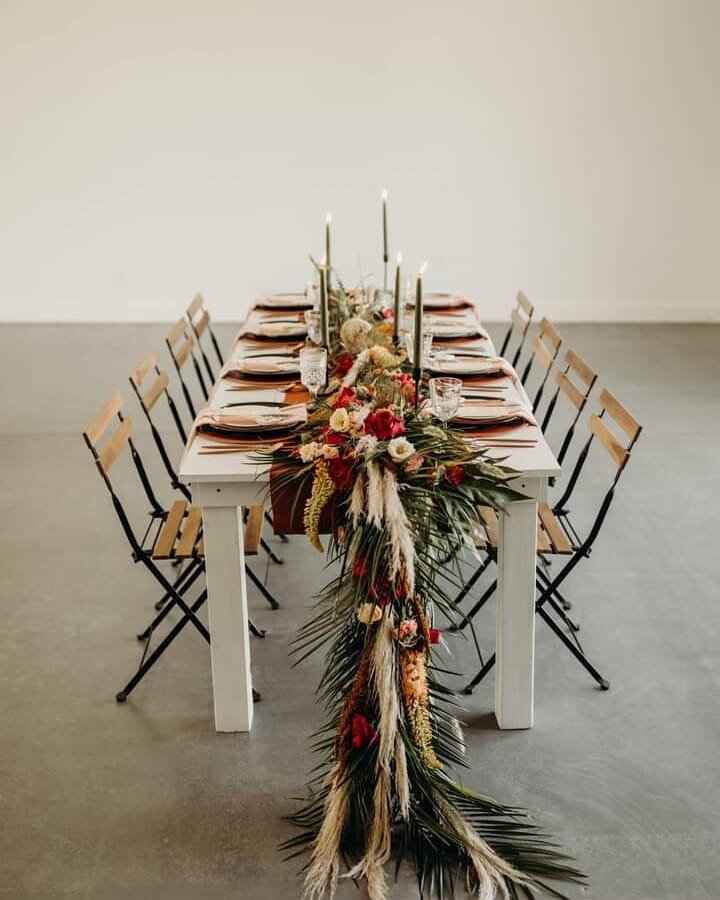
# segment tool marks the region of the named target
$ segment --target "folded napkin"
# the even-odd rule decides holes
[[[305,294],[301,293],[290,293],[269,296],[261,299],[255,305],[256,308],[269,310],[274,309],[282,310],[287,309],[311,309],[313,305],[312,301],[308,301]]]
[[[228,361],[221,370],[220,377],[241,378],[248,375],[271,376],[286,378],[299,372],[299,362],[296,358],[277,356],[279,357],[241,358],[235,358]]]
[[[478,428],[489,426],[497,426],[501,424],[520,424],[537,425],[536,421],[531,412],[520,404],[511,404],[507,403],[495,406],[465,398],[452,422],[457,425]]]
[[[217,410],[206,408],[200,411],[195,421],[195,427],[198,431],[233,432],[241,433],[288,429],[307,420],[306,405],[301,403],[277,407],[264,407],[259,402],[257,405]]]
[[[500,357],[490,358],[476,358],[465,357],[445,360],[433,360],[428,367],[432,373],[452,375],[465,375],[472,378],[493,377],[505,375],[517,382],[517,375],[514,369],[508,361]]]
[[[448,309],[471,308],[474,304],[464,296],[451,293],[432,292],[423,296],[423,309]],[[413,308],[414,304],[414,299],[410,299],[407,305]]]

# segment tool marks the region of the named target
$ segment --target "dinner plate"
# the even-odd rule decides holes
[[[430,324],[430,329],[433,333],[434,339],[446,339],[467,338],[480,336],[476,325],[465,325],[458,323],[450,323],[434,322]]]
[[[298,310],[304,310],[313,308],[313,303],[309,301],[304,293],[288,293],[276,294],[262,299],[255,304],[257,308],[271,310],[275,309]]]
[[[295,357],[279,356],[268,356],[260,358],[247,357],[237,360],[237,368],[232,371],[240,373],[239,374],[267,376],[284,376],[300,373],[299,359]]]
[[[494,360],[488,360],[480,358],[473,358],[464,357],[451,359],[445,358],[435,359],[431,358],[426,366],[431,373],[443,375],[477,377],[482,376],[496,376],[507,375],[501,364]]]
[[[228,409],[226,413],[219,413],[212,421],[203,423],[202,430],[207,430],[219,434],[231,435],[266,434],[289,430],[298,420],[294,410],[285,408],[275,409],[261,403],[255,404],[248,403],[236,408],[234,407]]]
[[[268,322],[256,325],[252,332],[247,332],[245,336],[262,341],[277,341],[285,343],[290,340],[301,340],[307,335],[307,328],[303,323],[297,322]]]
[[[423,295],[423,309],[431,309],[454,308],[466,306],[469,301],[463,296],[450,293],[435,292],[431,292]],[[412,298],[408,303],[409,307],[414,307],[415,302]]]
[[[462,404],[456,416],[451,420],[454,427],[480,429],[487,427],[494,427],[527,424],[527,415],[524,409],[518,405],[513,406],[507,405],[501,407],[485,406],[478,404],[473,404],[471,402]]]

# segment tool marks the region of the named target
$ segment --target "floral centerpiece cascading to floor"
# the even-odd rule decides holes
[[[569,858],[518,810],[466,790],[449,772],[464,764],[464,737],[453,711],[453,694],[440,680],[438,613],[455,622],[461,617],[443,584],[453,580],[453,563],[476,529],[479,505],[498,509],[520,496],[507,484],[512,473],[475,451],[463,433],[436,425],[419,400],[403,352],[390,339],[392,328],[375,302],[363,302],[363,313],[344,320],[333,349],[329,390],[312,406],[297,443],[288,443],[272,455],[273,501],[302,511],[305,531],[312,545],[322,551],[321,531],[330,533],[328,554],[338,573],[318,595],[315,615],[301,630],[294,647],[299,660],[326,647],[326,667],[318,691],[329,715],[315,742],[325,761],[305,806],[291,818],[302,830],[285,845],[291,852],[311,851],[304,884],[307,899],[333,895],[340,877],[366,879],[370,900],[387,897],[387,862],[413,862],[421,896],[449,896],[459,878],[478,897],[532,897],[538,889],[563,897],[548,882],[584,880]],[[345,310],[354,301],[343,296]]]

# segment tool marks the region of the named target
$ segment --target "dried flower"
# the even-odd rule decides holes
[[[333,409],[337,409],[343,407],[348,407],[355,398],[356,395],[354,389],[347,387],[342,387],[339,392],[338,392],[332,405]]]
[[[339,453],[338,447],[330,444],[326,444],[322,446],[321,455],[323,459],[329,460],[338,457]]]
[[[324,460],[320,459],[315,462],[315,473],[310,496],[306,502],[304,512],[304,526],[306,534],[310,542],[320,553],[324,550],[319,539],[319,524],[322,511],[329,499],[336,490],[332,480],[329,476],[327,464]]]
[[[369,625],[377,622],[383,617],[383,608],[377,603],[363,603],[359,608],[357,613],[358,621],[362,624]]]
[[[417,635],[417,623],[415,619],[403,619],[398,626],[398,638],[401,640],[405,639],[409,637],[413,637]]]
[[[358,317],[353,317],[344,322],[340,330],[340,338],[343,345],[352,353],[357,353],[366,347],[366,335],[371,331],[372,327],[370,323]]]
[[[362,713],[355,713],[352,718],[351,723],[351,739],[352,747],[356,749],[360,749],[372,742],[377,738],[377,732]]]
[[[298,453],[302,461],[306,463],[314,461],[316,458],[322,454],[323,445],[317,442],[310,442],[301,445],[298,449]]]
[[[391,440],[388,445],[388,452],[391,458],[396,462],[402,462],[410,458],[415,452],[415,446],[403,437],[398,437]]]
[[[378,443],[378,439],[373,435],[366,434],[359,439],[356,446],[357,453],[363,453],[367,454],[373,451]]]
[[[422,466],[424,462],[424,457],[419,454],[415,454],[406,461],[404,467],[405,473],[412,474],[418,471]]]
[[[463,479],[465,472],[464,466],[458,464],[447,467],[444,474],[444,478],[447,483],[452,486],[457,486]]]

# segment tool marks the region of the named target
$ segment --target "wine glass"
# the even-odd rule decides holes
[[[301,382],[309,391],[316,400],[319,389],[326,384],[327,362],[327,350],[323,347],[306,347],[300,349],[299,357]]]
[[[320,329],[320,311],[314,309],[304,311],[304,319],[306,326],[308,339],[314,344],[319,344],[321,340]]]
[[[436,417],[442,421],[445,429],[449,420],[455,415],[460,405],[461,397],[462,381],[457,378],[444,376],[429,379],[431,403],[431,408]]]
[[[307,301],[312,303],[314,308],[317,308],[319,301],[319,288],[317,284],[313,282],[308,282],[306,285],[306,290],[305,292]]]
[[[423,358],[420,365],[424,365],[430,358],[433,339],[433,330],[423,329],[422,338],[422,352]],[[414,354],[414,328],[410,333],[406,333],[405,337],[408,359],[411,365],[415,365]]]

